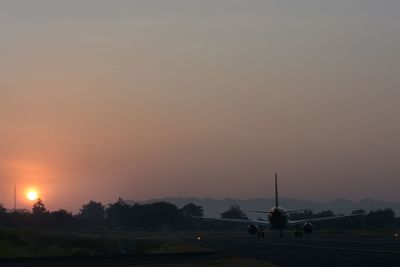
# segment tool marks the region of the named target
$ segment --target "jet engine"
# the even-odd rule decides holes
[[[313,226],[311,223],[305,223],[303,226],[303,231],[308,234],[312,232],[314,227]]]
[[[255,225],[254,224],[250,224],[247,226],[247,230],[249,234],[254,235],[259,232],[259,228]]]

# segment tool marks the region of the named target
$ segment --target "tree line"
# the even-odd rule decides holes
[[[396,217],[395,212],[391,208],[387,208],[383,209],[380,209],[367,212],[363,209],[355,210],[351,214],[359,214],[363,216],[338,220],[327,221],[318,223],[315,224],[321,229],[387,229],[396,228],[400,227],[400,217]],[[307,210],[302,213],[294,213],[290,214],[289,219],[293,220],[297,220],[313,218],[319,218],[323,217],[336,216],[331,210],[322,211],[318,213],[314,213],[310,210]]]
[[[201,230],[244,229],[242,224],[215,222],[196,219],[191,216],[203,217],[204,211],[202,206],[190,203],[180,208],[170,203],[164,202],[158,202],[147,204],[135,204],[131,205],[120,199],[113,203],[105,205],[100,202],[90,201],[82,206],[77,214],[73,214],[67,210],[49,211],[40,198],[33,205],[32,210],[8,210],[0,203],[0,227],[24,227],[50,229],[71,229],[96,230]],[[353,213],[364,214],[363,216],[341,220],[337,220],[321,223],[318,227],[324,229],[380,229],[400,227],[400,218],[396,218],[394,211],[388,208],[386,209],[367,212],[363,210],[357,210]],[[298,220],[330,216],[335,216],[333,212],[329,210],[317,213],[307,210],[303,212],[290,213],[289,220]],[[229,209],[221,214],[221,218],[229,218],[246,219],[247,216],[238,205],[232,205]]]
[[[23,227],[36,228],[59,229],[80,229],[101,230],[108,229],[113,230],[124,229],[161,230],[175,230],[194,229],[198,223],[197,219],[192,218],[192,216],[203,217],[203,208],[191,203],[186,205],[179,209],[175,205],[165,202],[159,202],[147,204],[137,204],[131,205],[120,199],[113,203],[106,205],[100,202],[90,201],[82,206],[77,214],[73,214],[72,212],[62,209],[55,211],[49,211],[41,199],[38,199],[33,205],[32,210],[21,209],[17,210],[8,210],[0,203],[0,227]]]

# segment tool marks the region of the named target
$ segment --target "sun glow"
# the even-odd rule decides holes
[[[38,199],[38,193],[35,191],[29,191],[26,195],[27,199],[31,201],[33,201],[37,199]]]

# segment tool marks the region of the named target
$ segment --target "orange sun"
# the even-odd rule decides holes
[[[27,199],[31,201],[33,201],[37,199],[38,199],[38,193],[35,191],[29,191],[26,195]]]

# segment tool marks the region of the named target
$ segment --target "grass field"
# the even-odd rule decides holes
[[[99,234],[89,233],[63,232],[33,231],[31,230],[0,230],[0,258],[31,257],[77,256],[104,255],[135,254],[146,253],[172,253],[195,252],[202,252],[208,250],[184,241],[180,239],[164,237],[158,237],[152,234],[125,232],[127,233],[103,233]]]
[[[198,235],[190,232],[114,232],[92,233],[70,232],[56,232],[32,230],[16,230],[4,229],[0,231],[0,259],[14,258],[55,257],[80,257],[103,255],[120,255],[143,254],[176,253],[211,252],[210,250],[196,245],[196,242],[184,241],[187,240],[195,240]],[[187,267],[218,266],[234,266],[275,267],[271,263],[258,260],[237,257],[223,256],[224,257],[214,259],[174,263],[153,264],[149,263],[136,265],[133,266],[154,267]],[[130,267],[134,265],[120,265],[118,260],[112,263],[116,266]],[[80,265],[78,264],[74,266],[84,266],[85,262]]]

